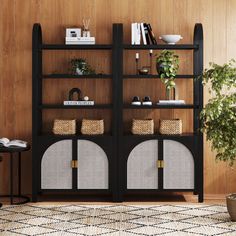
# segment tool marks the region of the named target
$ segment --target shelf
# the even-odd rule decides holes
[[[66,105],[66,106],[62,104],[42,104],[44,105],[39,105],[39,108],[42,109],[111,109],[113,106],[110,104],[101,104],[86,106],[70,105],[71,106]]]
[[[46,50],[108,50],[112,49],[112,45],[110,44],[104,44],[86,45],[74,45],[56,44],[42,44],[41,47],[41,49]]]
[[[162,50],[166,49],[171,50],[191,50],[198,49],[198,45],[194,44],[178,44],[172,45],[166,44],[148,45],[136,45],[124,44],[123,47],[124,49],[133,50],[146,50],[150,49],[157,50]]]
[[[40,135],[38,135],[38,137],[43,138],[47,138],[64,139],[79,139],[96,138],[112,138],[113,136],[111,134],[107,133],[100,135],[85,135],[81,134],[69,135],[56,135],[52,133],[44,133]]]
[[[127,133],[122,136],[129,137],[133,137],[137,138],[138,137],[142,138],[144,137],[148,138],[151,137],[173,137],[171,138],[176,137],[192,137],[200,134],[194,133],[183,133],[179,135],[164,135],[159,133],[144,135],[135,135],[131,133]]]
[[[140,74],[126,74],[128,75],[124,75],[123,78],[126,79],[152,79],[159,78],[161,77],[157,74],[140,75],[138,75]],[[192,79],[198,77],[198,75],[178,75],[174,78],[179,79],[184,78],[188,79]]]
[[[136,105],[126,104],[122,106],[124,107],[122,108],[127,109],[197,109],[200,107],[197,105],[189,104],[173,105],[154,105],[156,104],[152,105]]]
[[[66,78],[71,79],[111,79],[112,77],[112,75],[110,74],[97,74],[85,75],[81,75],[65,74],[46,74],[42,76],[42,78],[47,79],[62,79]]]

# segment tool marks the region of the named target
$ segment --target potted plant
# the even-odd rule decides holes
[[[214,63],[210,63],[210,68],[205,70],[203,74],[202,79],[203,85],[209,84],[209,91],[212,96],[201,113],[202,127],[202,131],[206,133],[206,139],[211,141],[211,148],[217,152],[216,159],[217,160],[228,162],[231,167],[236,159],[236,110],[235,106],[236,102],[236,67],[234,59],[229,61],[230,62],[221,66]],[[236,194],[232,194],[227,197],[227,207],[232,220],[232,221],[236,221]]]
[[[175,99],[175,91],[176,87],[175,80],[176,75],[179,68],[179,56],[177,55],[172,51],[167,50],[163,50],[160,54],[156,59],[156,67],[157,71],[160,76],[161,80],[165,85],[166,89],[166,98],[169,99]]]
[[[85,59],[81,58],[75,58],[71,60],[72,72],[73,74],[80,75],[84,75],[95,74],[95,70],[91,68],[91,66],[87,63]]]

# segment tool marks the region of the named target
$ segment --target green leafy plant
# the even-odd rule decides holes
[[[236,159],[236,94],[236,69],[234,60],[230,60],[229,62],[221,66],[214,63],[210,63],[209,69],[205,69],[202,77],[202,81],[203,85],[210,84],[209,92],[214,97],[210,99],[201,113],[202,127],[202,131],[206,133],[207,140],[211,141],[211,149],[217,151],[216,160],[220,160],[228,162],[231,167]]]
[[[95,70],[91,68],[91,66],[87,63],[85,59],[81,58],[75,58],[71,60],[72,72],[74,74],[79,74],[84,75],[95,74]]]
[[[160,55],[156,57],[156,63],[157,71],[160,76],[161,80],[165,85],[167,90],[172,88],[175,87],[175,78],[179,68],[179,56],[177,55],[172,51],[167,50],[163,50],[160,54]]]

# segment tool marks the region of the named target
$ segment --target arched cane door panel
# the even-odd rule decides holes
[[[194,187],[194,159],[191,152],[190,152],[188,148],[181,143],[176,141],[170,140],[164,140],[163,143],[164,147],[163,150],[164,166],[163,171],[164,189],[193,189]]]
[[[109,188],[108,179],[109,174],[108,173],[108,159],[106,154],[100,146],[93,142],[85,140],[78,140],[78,149],[77,153],[78,157],[77,156],[78,161],[77,188],[80,189],[107,189]]]
[[[64,140],[55,143],[50,146],[45,152],[42,158],[41,167],[41,188],[44,189],[72,189],[72,171],[71,167],[72,153],[72,141],[70,140]]]
[[[158,170],[156,165],[158,158],[158,141],[156,140],[150,140],[141,143],[134,148],[131,152],[128,158],[127,167],[127,189],[157,189],[158,187]]]

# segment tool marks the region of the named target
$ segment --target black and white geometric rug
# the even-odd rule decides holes
[[[137,236],[141,235],[148,236],[162,235],[167,236],[186,236],[203,235],[208,236],[212,235],[232,236],[236,236],[236,222],[231,222],[225,206],[221,205],[204,205],[200,204],[194,205],[189,204],[187,205],[166,204],[156,205],[79,205],[75,204],[71,205],[40,205],[29,204],[20,206],[3,206],[0,210],[0,236],[7,236],[34,235],[63,236],[95,236],[99,235],[104,236]]]

